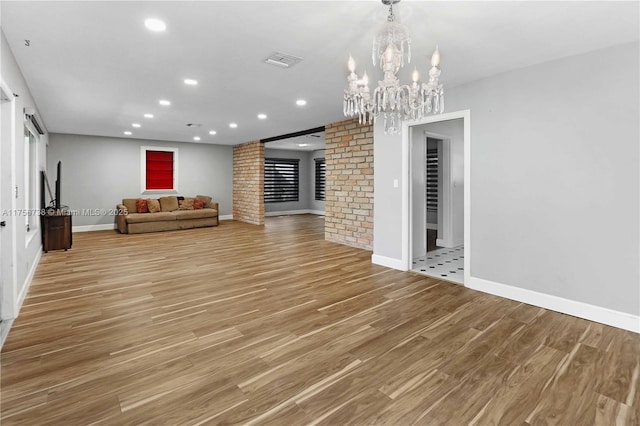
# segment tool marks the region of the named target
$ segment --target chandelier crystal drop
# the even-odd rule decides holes
[[[406,26],[396,22],[392,6],[401,0],[382,0],[383,4],[389,6],[389,13],[386,23],[373,40],[372,59],[374,67],[379,65],[383,73],[383,80],[378,81],[378,85],[371,94],[366,71],[361,78],[355,73],[356,63],[350,55],[348,62],[349,75],[347,79],[348,87],[344,93],[343,112],[346,117],[358,118],[360,124],[372,124],[378,117],[383,117],[385,133],[399,133],[402,120],[417,120],[431,113],[442,113],[444,109],[444,94],[443,85],[439,83],[440,71],[440,54],[437,47],[432,56],[428,83],[421,83],[417,67],[412,74],[412,84],[401,85],[397,75],[400,69],[411,61],[411,40]]]

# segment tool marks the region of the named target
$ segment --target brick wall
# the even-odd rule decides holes
[[[373,127],[369,125],[359,125],[356,120],[348,120],[327,125],[325,134],[326,146],[325,154],[326,166],[325,236],[326,240],[368,250],[373,250]]]
[[[264,204],[263,200],[264,192],[264,143],[258,141],[234,146],[233,151],[233,214],[234,220],[260,225],[264,225]]]

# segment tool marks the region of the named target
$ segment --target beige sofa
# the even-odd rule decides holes
[[[128,198],[123,200],[117,207],[118,214],[116,218],[118,231],[124,234],[132,234],[215,226],[219,224],[218,203],[211,201],[211,197],[198,195],[197,197],[180,200],[176,197],[161,197],[157,199],[147,199],[160,206],[160,211],[154,212],[138,212],[137,206],[141,199]],[[200,200],[204,206],[198,209],[194,208],[188,201],[195,199]]]

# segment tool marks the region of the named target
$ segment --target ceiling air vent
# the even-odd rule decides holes
[[[273,52],[270,56],[265,59],[265,63],[277,66],[284,68],[290,68],[298,63],[302,61],[302,58],[280,52]]]

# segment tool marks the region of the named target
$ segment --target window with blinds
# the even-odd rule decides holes
[[[426,166],[426,190],[427,212],[438,212],[438,170],[439,166],[438,161],[438,149],[427,149]]]
[[[325,159],[315,159],[315,200],[321,201],[325,201],[325,190],[326,170],[326,166]]]
[[[264,188],[264,203],[299,201],[299,159],[272,159],[265,159]]]

